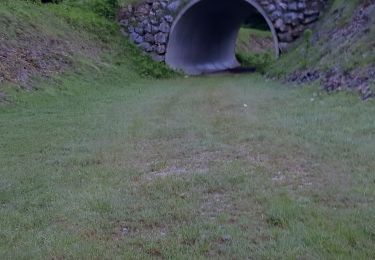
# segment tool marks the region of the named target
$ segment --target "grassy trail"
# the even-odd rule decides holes
[[[375,139],[374,102],[362,103],[349,94],[328,95],[316,92],[315,88],[299,89],[265,81],[258,76],[236,75],[215,75],[215,76],[164,81],[129,83],[121,78],[85,79],[66,79],[57,90],[48,88],[25,98],[17,104],[0,107],[0,258],[141,258],[156,257],[178,259],[206,258],[320,258],[373,258],[375,238]]]

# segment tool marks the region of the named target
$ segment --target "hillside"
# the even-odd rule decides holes
[[[280,60],[272,65],[269,74],[279,78],[283,78],[290,82],[305,83],[318,82],[322,88],[330,92],[344,90],[351,90],[358,91],[364,100],[374,95],[375,77],[375,0],[361,0],[351,1],[335,0],[330,3],[321,19],[312,29],[312,33],[307,31],[302,39],[301,39],[291,48],[290,52],[282,56]]]
[[[132,45],[120,34],[120,30],[115,21],[116,13],[119,7],[133,1],[123,0],[118,2],[110,0],[66,0],[58,4],[36,5],[24,0],[6,1],[0,5],[0,100],[10,99],[13,95],[14,87],[28,90],[37,88],[37,80],[52,79],[63,72],[72,72],[83,65],[96,67],[100,70],[109,66],[125,65],[135,75],[160,78],[173,75],[165,66],[153,62]],[[318,84],[327,91],[352,90],[358,91],[363,99],[371,98],[374,92],[375,64],[375,4],[373,0],[351,1],[334,0],[330,3],[320,21],[312,27],[311,36],[309,31],[275,62],[271,55],[263,54],[262,48],[269,49],[271,43],[267,35],[257,34],[257,30],[242,29],[239,35],[238,48],[238,57],[243,65],[257,68],[259,72],[267,74],[271,77],[297,83]]]
[[[160,78],[172,75],[170,71],[161,64],[151,62],[150,58],[144,55],[127,41],[121,34],[115,20],[116,9],[105,1],[65,1],[60,4],[37,4],[26,1],[16,0],[18,1],[4,1],[0,5],[0,100],[10,100],[19,89],[29,90],[38,89],[38,84],[46,80],[53,80],[64,73],[73,73],[90,67],[100,72],[121,69],[130,77],[151,77]]]

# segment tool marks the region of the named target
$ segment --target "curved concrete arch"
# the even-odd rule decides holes
[[[182,9],[176,17],[170,31],[169,40],[167,45],[165,61],[168,65],[174,69],[183,71],[189,74],[199,74],[206,73],[234,68],[240,66],[235,57],[235,50],[236,42],[239,30],[246,18],[252,14],[261,14],[268,25],[273,36],[276,56],[279,56],[279,43],[277,34],[274,25],[262,7],[254,0],[193,0]]]

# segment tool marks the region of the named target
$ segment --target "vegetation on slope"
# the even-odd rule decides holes
[[[300,82],[310,82],[318,79],[322,80],[322,87],[330,91],[334,90],[351,89],[358,90],[364,98],[371,96],[371,88],[374,89],[375,79],[375,0],[360,0],[350,1],[336,0],[330,2],[324,15],[314,27],[311,37],[307,31],[304,38],[297,42],[295,47],[288,53],[282,56],[278,62],[274,63],[270,70],[269,74],[277,77],[289,75],[288,80]]]
[[[240,29],[238,36],[236,50],[236,55],[237,59],[241,64],[241,66],[255,68],[257,72],[261,73],[265,73],[268,66],[275,61],[275,52],[273,38],[271,32],[266,30],[257,29],[246,27]]]
[[[5,99],[5,92],[17,91],[20,87],[26,89],[37,89],[40,79],[53,78],[56,74],[64,72],[72,72],[86,66],[94,67],[98,70],[108,67],[115,67],[122,65],[128,69],[127,74],[134,74],[144,77],[163,78],[173,76],[172,72],[163,65],[152,61],[149,57],[144,55],[121,35],[118,27],[111,15],[106,11],[101,12],[98,3],[103,3],[107,0],[97,0],[96,4],[86,5],[84,1],[65,1],[60,4],[37,4],[26,1],[13,0],[0,3],[0,33],[1,37],[0,50],[0,99]]]

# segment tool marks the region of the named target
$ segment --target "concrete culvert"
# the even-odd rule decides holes
[[[275,55],[279,56],[278,40],[274,26],[260,5],[252,0],[195,0],[186,6],[179,14],[176,18],[172,27],[166,52],[166,63],[174,69],[183,71],[189,74],[199,74],[219,71],[236,68],[240,65],[235,56],[235,52],[237,36],[241,25],[253,15],[257,17],[261,14],[268,25],[274,39]]]

